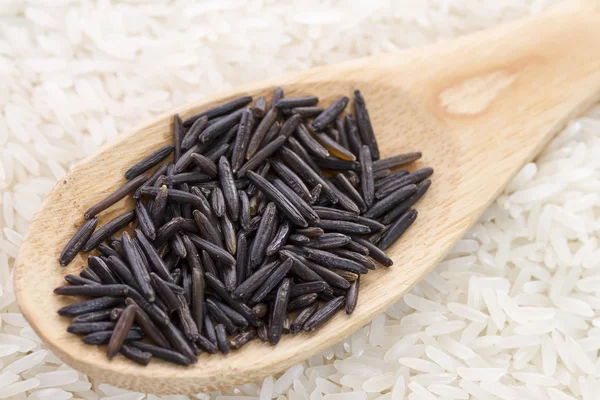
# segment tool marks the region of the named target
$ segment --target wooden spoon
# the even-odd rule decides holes
[[[251,84],[211,97],[202,102],[174,110],[134,130],[75,167],[49,194],[33,220],[21,247],[15,271],[15,288],[21,310],[35,330],[62,361],[94,378],[117,386],[144,392],[165,393],[193,393],[218,389],[255,380],[279,372],[320,352],[354,332],[401,297],[435,266],[525,163],[531,160],[566,122],[597,101],[600,85],[600,15],[594,11],[556,11],[446,42],[314,69],[294,75]],[[362,279],[359,303],[352,317],[341,313],[314,334],[287,335],[274,347],[255,341],[228,355],[200,355],[197,365],[180,367],[155,360],[145,368],[120,357],[108,361],[104,347],[87,346],[76,336],[65,332],[70,319],[57,316],[56,311],[74,299],[54,295],[52,290],[63,283],[65,273],[79,273],[87,257],[78,256],[67,268],[61,268],[57,261],[62,248],[83,221],[82,214],[90,206],[124,183],[124,173],[130,165],[171,140],[172,113],[177,112],[186,117],[218,103],[244,94],[270,96],[274,88],[281,85],[287,96],[315,94],[326,104],[359,88],[366,98],[383,158],[400,152],[423,151],[423,163],[436,169],[431,190],[418,205],[419,217],[403,238],[388,251],[395,265],[371,272]],[[132,202],[121,202],[101,216],[101,224],[132,206]]]

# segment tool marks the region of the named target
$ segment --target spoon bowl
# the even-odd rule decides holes
[[[597,101],[600,87],[600,54],[595,51],[600,43],[600,15],[594,11],[562,10],[549,13],[444,43],[314,69],[290,76],[273,78],[212,96],[202,102],[174,110],[125,134],[73,168],[48,195],[32,221],[19,253],[15,271],[15,291],[23,314],[50,349],[66,363],[96,379],[128,389],[164,394],[191,393],[214,390],[252,381],[277,373],[322,351],[354,332],[392,304],[424,277],[444,256],[525,163],[531,160],[566,122]],[[366,99],[382,158],[401,152],[422,151],[422,164],[415,162],[414,169],[428,164],[435,169],[432,187],[418,206],[419,218],[403,237],[387,251],[395,265],[373,271],[362,277],[358,305],[351,316],[340,313],[314,333],[285,335],[276,347],[255,340],[226,356],[201,354],[196,365],[182,367],[156,360],[146,367],[138,366],[120,356],[108,361],[104,347],[89,346],[65,330],[70,320],[57,315],[56,310],[77,300],[53,294],[53,288],[64,284],[63,277],[66,273],[79,274],[88,256],[79,255],[65,268],[59,267],[58,258],[64,245],[83,222],[82,212],[126,182],[123,174],[135,162],[171,141],[172,114],[178,113],[184,118],[240,95],[270,96],[277,85],[283,87],[286,97],[317,94],[324,105],[359,88]],[[100,225],[134,206],[127,198],[100,214]]]

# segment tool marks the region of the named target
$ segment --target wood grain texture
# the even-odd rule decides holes
[[[389,250],[394,266],[370,272],[361,281],[361,295],[355,312],[350,318],[341,312],[328,324],[313,334],[286,335],[276,348],[255,341],[228,355],[201,355],[197,364],[186,368],[155,361],[146,367],[137,366],[119,356],[112,361],[107,360],[104,348],[83,345],[80,338],[65,332],[70,319],[57,316],[56,310],[74,300],[53,295],[52,289],[61,284],[63,274],[80,272],[86,257],[79,256],[66,268],[61,268],[57,260],[63,246],[82,223],[84,210],[125,182],[123,176],[130,165],[171,140],[171,112],[126,134],[77,166],[53,189],[34,218],[21,248],[16,266],[15,283],[17,298],[22,311],[35,330],[63,361],[95,378],[125,388],[154,393],[194,393],[226,387],[258,379],[281,371],[325,349],[363,326],[375,315],[397,300],[433,268],[525,163],[531,160],[564,124],[598,99],[600,84],[600,16],[595,12],[568,12],[562,10],[435,45],[310,70],[293,76],[274,78],[210,97],[200,104],[189,105],[174,111],[186,117],[221,101],[243,94],[270,96],[275,86],[282,85],[287,96],[317,94],[325,105],[341,95],[350,95],[354,89],[360,89],[366,98],[383,157],[402,152],[423,151],[422,165],[435,167],[432,189],[418,206],[419,218],[403,238]],[[101,224],[133,205],[125,200],[100,215]]]

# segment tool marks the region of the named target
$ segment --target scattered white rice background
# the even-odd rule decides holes
[[[528,164],[440,266],[408,295],[352,337],[277,377],[219,392],[189,396],[158,396],[128,392],[94,381],[62,364],[40,341],[22,317],[14,301],[11,270],[22,237],[31,218],[49,189],[73,164],[111,138],[148,117],[211,92],[280,73],[441,40],[537,12],[549,5],[550,1],[403,0],[279,1],[214,0],[193,2],[135,1],[3,0],[0,11],[0,399],[136,399],[305,400],[530,399],[541,400],[598,399],[600,391],[600,137],[600,106],[570,124],[534,163]]]

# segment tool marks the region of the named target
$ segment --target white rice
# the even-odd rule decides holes
[[[0,398],[24,399],[203,400],[301,400],[502,399],[597,400],[600,388],[600,106],[593,107],[585,116],[573,121],[548,145],[537,161],[528,163],[440,265],[399,302],[341,343],[278,376],[217,392],[193,395],[159,396],[126,391],[89,379],[66,366],[47,350],[19,313],[13,298],[11,268],[29,221],[50,188],[73,164],[137,122],[215,91],[271,75],[442,40],[538,12],[550,5],[554,0],[454,1],[335,0],[275,1],[270,0],[138,1],[6,0],[0,8],[0,318]]]

